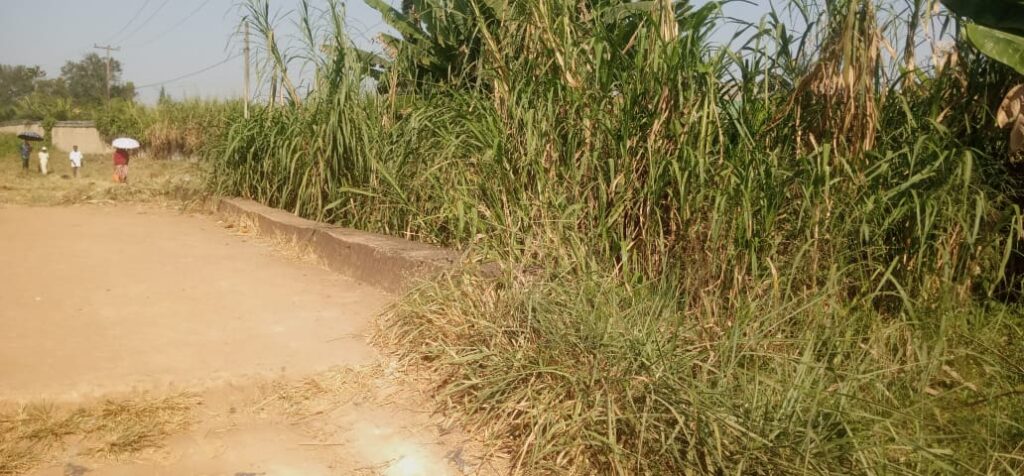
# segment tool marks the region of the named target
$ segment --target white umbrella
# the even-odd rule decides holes
[[[124,137],[115,139],[112,143],[112,146],[118,149],[136,149],[140,147],[140,143],[135,139]]]

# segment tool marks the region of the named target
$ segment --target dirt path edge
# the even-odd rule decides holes
[[[221,217],[229,219],[247,219],[264,235],[306,246],[332,270],[390,293],[401,293],[407,290],[414,279],[428,278],[449,269],[458,261],[459,254],[452,250],[393,237],[330,225],[298,217],[286,211],[269,207],[248,199],[238,198],[220,198],[215,203],[215,210]]]

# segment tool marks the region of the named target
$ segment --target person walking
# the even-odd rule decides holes
[[[83,158],[83,154],[78,149],[78,145],[73,145],[73,150],[69,154],[69,158],[74,178],[79,178],[79,171],[82,165]]]
[[[47,149],[47,147],[43,146],[38,154],[39,164],[39,169],[42,175],[48,175],[48,163],[49,155]]]
[[[20,148],[20,152],[22,164],[23,171],[27,172],[29,167],[29,160],[32,148],[27,140],[23,140]]]
[[[128,166],[130,155],[128,150],[117,148],[113,154],[114,172],[114,181],[118,183],[127,183],[128,179]]]

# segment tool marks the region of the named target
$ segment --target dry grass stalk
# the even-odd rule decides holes
[[[262,232],[257,221],[251,217],[243,215],[224,219],[222,223],[224,227],[232,230],[237,236],[256,237],[265,242],[277,253],[293,260],[318,266],[326,269],[326,265],[323,259],[317,255],[309,243],[293,237],[289,238],[278,234],[266,234]]]
[[[997,112],[997,124],[1001,129],[1011,125],[1009,151],[1011,154],[1016,155],[1024,148],[1024,84],[1020,84],[1012,88],[1005,97],[1000,106]]]
[[[257,402],[249,411],[253,413],[261,413],[270,408],[280,411],[292,419],[299,421],[327,413],[351,403],[373,400],[380,402],[375,381],[380,375],[379,368],[370,365],[357,368],[340,367],[296,381],[272,381],[261,386],[258,392]]]
[[[122,400],[108,400],[96,404],[75,408],[66,408],[46,403],[33,403],[0,413],[0,474],[22,474],[42,463],[50,461],[72,444],[80,454],[109,459],[119,459],[152,449],[160,448],[167,437],[187,429],[193,421],[192,409],[201,403],[196,395],[188,392],[159,397],[146,395]]]
[[[821,141],[829,141],[836,150],[845,150],[855,155],[874,147],[879,118],[876,95],[879,87],[878,69],[882,35],[877,24],[876,12],[872,0],[849,0],[829,13],[843,16],[827,22],[830,27],[822,44],[821,56],[811,70],[799,83],[794,93],[795,114],[799,125],[801,116],[809,118],[797,131],[798,146],[802,144],[802,135],[807,134],[813,148]]]

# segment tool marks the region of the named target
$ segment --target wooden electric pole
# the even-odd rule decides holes
[[[111,51],[119,51],[120,47],[113,47],[109,45],[105,46],[94,44],[94,48],[97,49],[106,50],[106,99],[109,103],[110,98],[111,82]]]
[[[244,49],[244,59],[245,63],[244,68],[244,117],[249,118],[250,85],[250,54],[249,31],[249,24],[247,20],[245,23],[244,42],[245,40]]]

